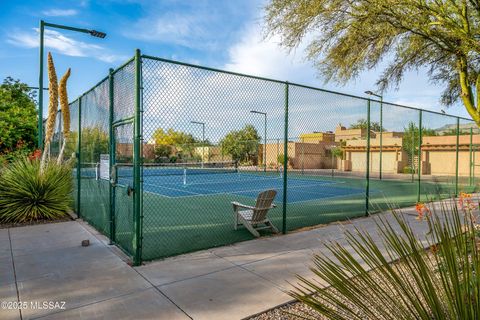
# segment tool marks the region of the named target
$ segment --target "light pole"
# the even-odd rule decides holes
[[[205,153],[204,155],[205,147],[205,122],[191,121],[192,124],[197,124],[202,126],[202,169],[204,166],[204,159]]]
[[[38,100],[39,98],[38,107],[38,146],[41,150],[43,147],[43,89],[43,72],[44,50],[44,31],[45,27],[55,28],[84,33],[87,33],[94,37],[105,38],[106,33],[101,32],[94,30],[79,28],[56,24],[48,23],[42,20],[41,20],[39,29],[40,39],[39,60],[40,64],[39,69],[39,84],[38,88],[39,92]]]
[[[267,141],[267,113],[254,110],[249,111],[252,113],[264,115],[264,145],[263,160],[264,172],[266,172],[266,167],[267,167],[266,163],[266,159]]]
[[[382,180],[382,160],[383,136],[383,95],[375,94],[374,92],[367,90],[369,91],[365,91],[365,94],[373,96],[380,98],[380,142],[379,161],[379,179]]]

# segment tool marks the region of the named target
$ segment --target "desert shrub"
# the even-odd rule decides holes
[[[41,173],[39,160],[23,157],[13,162],[1,170],[0,185],[0,222],[24,222],[40,220],[51,220],[64,217],[70,208],[72,201],[71,197],[72,189],[72,174],[70,164],[63,164],[59,165],[53,160],[46,163],[43,173]]]
[[[477,319],[480,312],[480,255],[477,219],[478,201],[474,201],[470,195],[462,194],[458,203],[454,201],[445,201],[435,206],[428,206],[419,203],[416,207],[419,223],[427,223],[430,229],[425,236],[418,235],[400,212],[393,210],[395,221],[391,222],[385,218],[376,220],[380,240],[375,240],[369,232],[357,229],[352,232],[346,231],[348,246],[333,242],[327,245],[328,253],[315,255],[313,269],[316,279],[312,280],[299,276],[300,284],[291,292],[292,296],[311,307],[315,311],[330,319]],[[396,263],[390,262],[398,258]],[[318,285],[326,282],[326,286]]]

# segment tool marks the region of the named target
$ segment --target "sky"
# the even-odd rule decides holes
[[[2,34],[0,49],[0,78],[10,76],[32,86],[38,86],[38,26],[41,19],[53,23],[98,30],[108,33],[105,39],[94,38],[87,34],[55,29],[46,30],[46,52],[52,51],[59,78],[69,66],[73,69],[69,82],[69,95],[72,100],[91,87],[108,74],[108,69],[120,65],[134,55],[135,48],[139,48],[145,54],[206,66],[304,84],[361,96],[365,90],[375,90],[375,82],[382,69],[365,71],[357,78],[342,86],[332,82],[327,84],[316,72],[311,62],[305,59],[305,42],[291,52],[279,47],[277,37],[264,39],[262,31],[265,0],[240,0],[236,1],[200,0],[192,1],[182,0],[110,0],[44,1],[26,0],[22,1],[0,0],[0,30]],[[424,69],[407,74],[397,90],[391,89],[383,93],[385,101],[437,111],[446,108],[439,104],[439,97],[443,87],[429,82]],[[462,105],[458,104],[445,110],[451,114],[468,117]]]

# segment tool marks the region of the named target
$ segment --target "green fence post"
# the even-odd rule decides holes
[[[114,69],[110,67],[109,72],[109,140],[110,144],[109,151],[109,170],[113,169],[115,153],[114,136],[113,122],[114,120],[114,74],[113,76]],[[113,244],[115,241],[115,188],[111,182],[109,187],[110,209],[110,244]]]
[[[370,117],[370,99],[368,99],[367,102],[367,135],[366,140],[367,138],[366,145],[366,179],[365,200],[365,215],[368,216],[369,214],[369,205],[370,177],[370,132],[371,128]]]
[[[412,137],[411,144],[412,146],[410,151],[411,153],[410,162],[411,170],[411,181],[413,184],[414,180],[415,170],[414,164],[415,150],[415,126],[413,122],[412,123]]]
[[[458,196],[458,177],[459,165],[458,167],[459,159],[459,132],[460,126],[459,128],[460,123],[460,119],[457,117],[456,136],[456,160],[455,179],[455,196]]]
[[[39,30],[40,41],[39,54],[39,78],[38,101],[38,139],[37,144],[39,149],[43,150],[43,74],[44,52],[44,22],[45,21],[41,20]]]
[[[472,166],[472,185],[473,185],[475,189],[473,190],[477,189],[475,187],[475,178],[476,162],[476,153],[477,147],[476,145],[474,149],[473,147]]]
[[[284,148],[283,181],[283,210],[282,233],[286,235],[286,229],[287,207],[287,185],[288,163],[288,126],[289,92],[289,83],[285,81],[285,107],[284,130]]]
[[[469,185],[470,187],[474,184],[472,184],[473,180],[473,169],[472,156],[473,138],[473,129],[471,126],[470,130],[470,134],[469,153]]]
[[[421,174],[422,158],[422,151],[421,151],[423,127],[422,120],[422,110],[419,110],[419,129],[418,150],[418,162],[417,167],[418,165],[417,172],[418,175],[417,180],[417,203],[420,202],[421,194]]]
[[[82,96],[80,96],[78,100],[78,124],[77,157],[77,217],[80,218],[81,216],[80,209],[81,211],[81,144],[82,128],[81,124],[82,104]]]
[[[142,193],[140,179],[141,179],[140,175],[141,157],[141,146],[140,142],[142,138],[141,123],[141,69],[142,65],[141,58],[141,53],[139,49],[136,49],[135,54],[135,109],[134,122],[134,160],[133,158],[134,166],[134,214],[135,220],[134,224],[135,228],[134,239],[134,265],[140,265],[142,256],[142,227],[141,229],[142,216],[140,200]]]
[[[379,159],[379,179],[382,180],[382,161],[383,139],[383,93],[382,96],[380,98],[380,139],[379,144],[380,142]]]

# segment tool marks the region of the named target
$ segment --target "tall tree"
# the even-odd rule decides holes
[[[254,126],[250,125],[246,125],[243,129],[239,130],[235,130],[228,133],[220,142],[221,150],[222,154],[231,156],[233,160],[240,161],[257,161],[256,157],[258,154],[258,150],[260,139],[260,137]]]
[[[36,143],[37,136],[37,116],[35,108],[34,96],[31,93],[26,84],[22,83],[7,76],[0,88],[0,155],[24,150],[29,151],[33,149]]]
[[[280,0],[271,0],[266,7],[266,27],[267,35],[280,34],[281,44],[288,48],[295,48],[307,34],[312,34],[313,38],[307,48],[307,56],[327,80],[332,79],[342,83],[356,77],[361,71],[375,68],[383,61],[387,61],[388,65],[377,81],[380,90],[400,83],[406,71],[427,67],[431,81],[443,83],[445,88],[440,100],[446,105],[451,105],[460,99],[473,120],[480,125],[480,37],[480,1],[475,0]]]
[[[402,142],[402,147],[409,157],[410,161],[413,161],[413,156],[418,156],[418,145],[420,133],[419,128],[414,122],[409,122],[407,126],[404,128],[403,133],[404,131]],[[433,129],[426,128],[422,126],[422,136],[438,136],[437,132]]]
[[[368,127],[368,123],[366,119],[360,119],[355,123],[350,125],[349,128],[350,129],[367,129]],[[379,123],[377,122],[370,122],[370,128],[371,130],[376,132],[385,131],[385,128],[381,127]]]
[[[159,156],[169,156],[176,151],[182,153],[186,153],[189,157],[193,156],[196,147],[203,145],[190,134],[186,133],[182,131],[177,131],[171,128],[166,131],[159,127],[153,134],[153,138],[155,142],[156,149]]]

